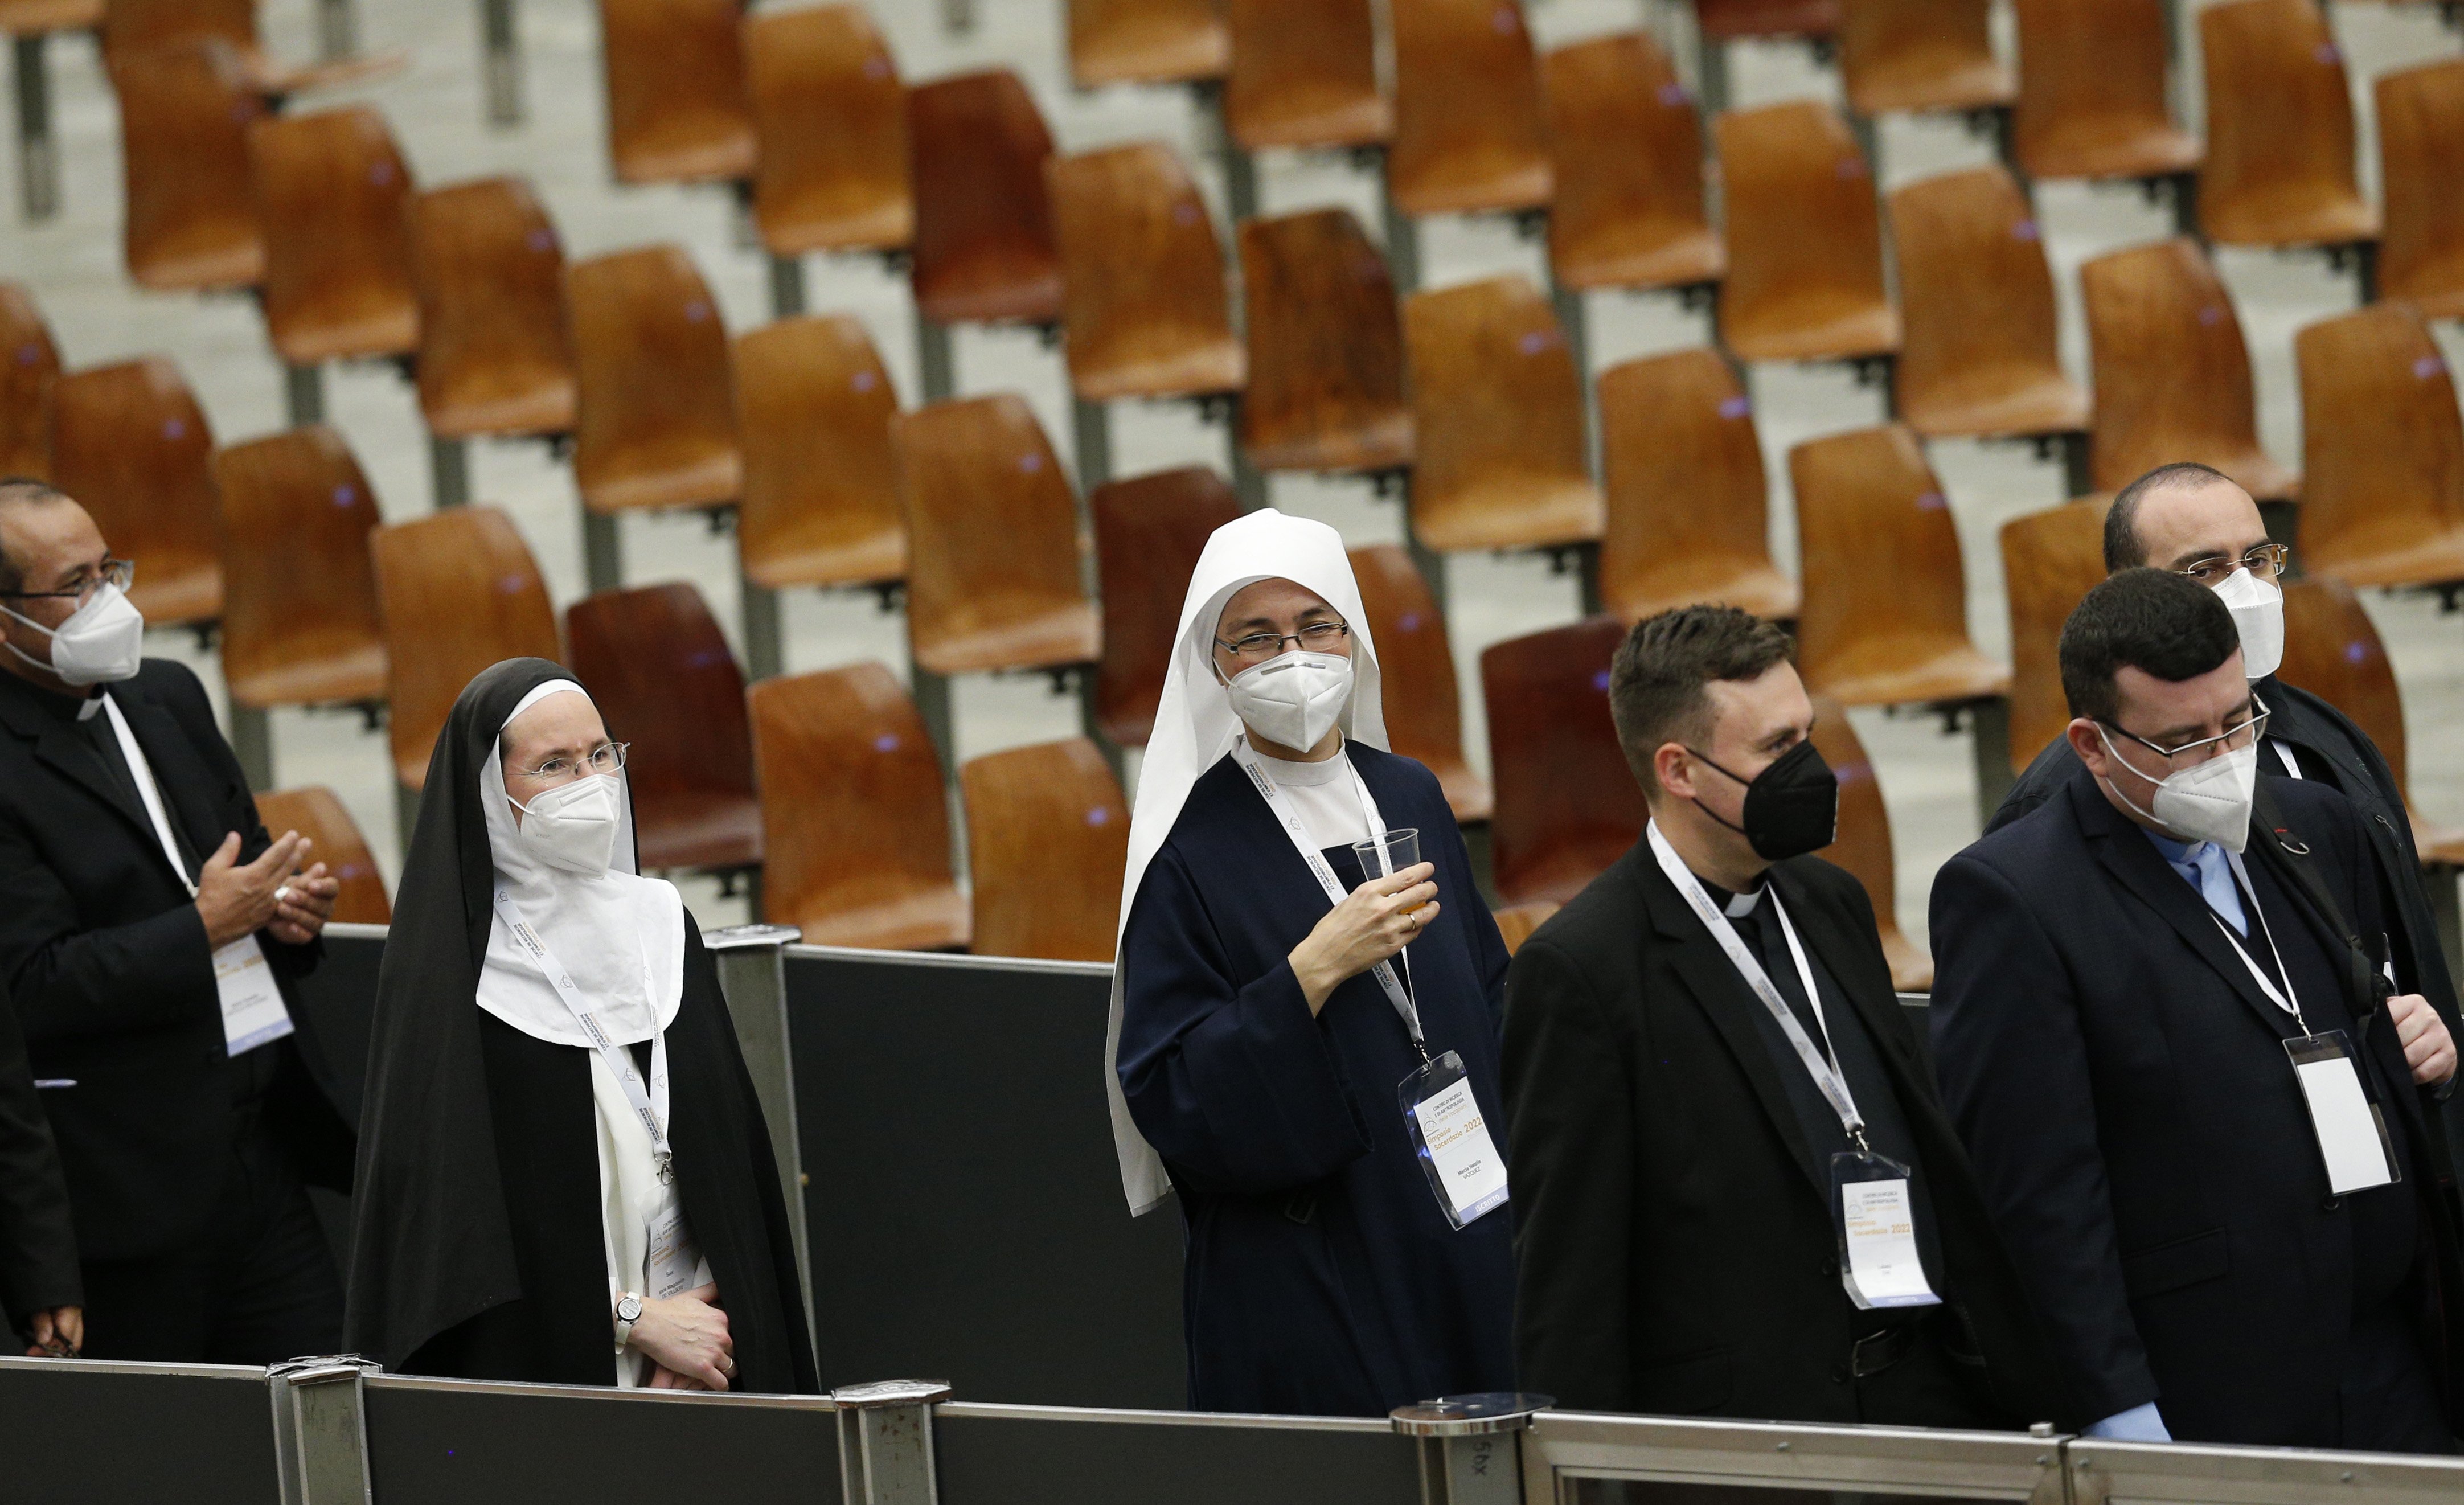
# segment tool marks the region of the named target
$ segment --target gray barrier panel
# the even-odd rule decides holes
[[[366,1430],[375,1498],[384,1505],[538,1505],[541,1502],[608,1497],[669,1502],[728,1501],[730,1505],[840,1505],[835,1412],[825,1400],[687,1395],[386,1377],[369,1380],[365,1387]],[[265,1430],[261,1383],[255,1429]]]
[[[789,947],[785,966],[804,1170],[819,1356],[825,1388],[891,1375],[923,1375],[951,1382],[957,1395],[1057,1405],[1177,1408],[1186,1401],[1180,1302],[1181,1224],[1174,1206],[1133,1220],[1122,1196],[1101,1073],[1110,983],[1109,966]]]
[[[264,1505],[277,1494],[277,1472],[267,1388],[262,1369],[0,1358],[0,1435],[8,1438],[8,1456],[0,1465],[0,1499],[40,1501],[47,1505],[134,1505],[138,1502],[178,1501],[183,1505]]]
[[[953,1403],[936,1407],[934,1422],[940,1505],[1417,1505],[1420,1498],[1416,1446],[1383,1420],[1203,1417],[1157,1412],[1076,1412],[1052,1408]]]

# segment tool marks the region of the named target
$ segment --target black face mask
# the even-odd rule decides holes
[[[1687,749],[1698,760],[1746,787],[1741,825],[1727,821],[1696,800],[1697,806],[1720,824],[1746,836],[1758,855],[1774,862],[1827,847],[1836,837],[1838,786],[1833,772],[1809,739],[1797,743],[1749,782],[1692,749]]]

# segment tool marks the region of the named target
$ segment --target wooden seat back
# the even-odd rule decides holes
[[[2268,455],[2257,438],[2254,386],[2249,355],[2230,295],[2195,241],[2176,239],[2107,254],[2082,263],[2080,273],[2095,396],[2091,447],[2093,482],[2100,492],[2111,492],[2161,464],[2193,459],[2221,471],[2261,500],[2299,498],[2300,478]]]
[[[1195,466],[1116,480],[1098,487],[1088,498],[1094,527],[1105,630],[1094,697],[1096,727],[1117,746],[1143,746],[1149,739],[1176,640],[1187,587],[1205,544],[1216,529],[1241,518],[1242,509],[1230,487],[1210,467]]]
[[[2081,431],[2088,423],[2088,396],[2064,374],[2059,359],[2057,305],[2040,225],[2017,183],[1999,166],[1987,166],[1915,182],[1893,191],[1889,203],[1904,337],[1895,386],[1900,416],[1922,435],[2001,436]]]
[[[309,861],[324,863],[340,886],[330,919],[338,923],[389,925],[391,909],[385,886],[365,838],[339,797],[328,786],[313,786],[254,795],[259,820],[275,835],[294,830],[313,841]]]
[[[222,615],[224,601],[219,499],[212,468],[214,443],[205,413],[176,366],[163,356],[146,358],[61,375],[54,387],[50,480],[88,511],[114,555],[136,562],[137,573],[128,597],[153,627],[213,621]]]
[[[1062,268],[1043,165],[1053,153],[1052,139],[1027,89],[1013,71],[999,69],[937,80],[910,90],[907,114],[914,199],[914,231],[911,283],[920,317],[941,323],[1053,323],[1062,315]]]
[[[411,276],[407,208],[415,186],[382,115],[367,106],[350,106],[307,115],[260,120],[250,127],[251,161],[265,255],[263,307],[270,337],[281,359],[292,365],[407,353],[418,347],[418,302]]]
[[[2170,46],[2166,0],[2014,0],[2020,68],[2012,129],[2017,166],[2030,178],[2077,179],[2152,177],[2195,169],[2203,158],[2201,143],[2173,122],[2167,89]]]
[[[151,52],[187,46],[206,40],[219,41],[242,53],[254,54],[260,45],[254,0],[105,0],[97,40],[108,67]]]
[[[2385,756],[2396,786],[2409,804],[2406,719],[2400,688],[2383,640],[2352,587],[2331,579],[2305,578],[2284,582],[2285,639],[2283,657],[2277,678],[2318,695],[2352,719]]]
[[[583,500],[591,511],[608,514],[633,509],[712,505],[734,501],[741,492],[744,472],[737,439],[729,343],[717,304],[688,254],[680,246],[663,243],[572,263],[566,270],[565,292],[576,373],[577,413],[574,469]]]
[[[1898,424],[1810,441],[1792,450],[1789,462],[1798,516],[1804,601],[1799,618],[1799,669],[1809,686],[1847,704],[1939,703],[2004,694],[2010,676],[1976,651],[1969,637],[1964,576],[1957,534],[1945,494],[1911,431]]]
[[[891,949],[946,949],[967,944],[970,910],[951,869],[949,812],[940,764],[921,717],[891,671],[875,661],[819,673],[765,679],[747,692],[764,830],[763,918],[801,928],[807,943]]]
[[[1644,798],[1620,747],[1608,704],[1610,663],[1628,630],[1613,616],[1598,617],[1494,644],[1480,656],[1494,795],[1491,839],[1496,892],[1507,903],[1570,899],[1640,838],[1649,815]]]
[[[521,655],[561,661],[557,624],[537,562],[506,513],[493,506],[469,506],[378,529],[370,541],[386,647],[390,745],[398,781],[412,791],[424,787],[435,741],[458,697],[473,677],[497,662]]]
[[[2410,301],[2429,319],[2464,319],[2464,197],[2453,189],[2464,178],[2464,58],[2382,75],[2374,85],[2385,222],[2377,267],[2379,295]]]
[[[1842,0],[1693,0],[1699,32],[1705,38],[1723,41],[1744,38],[1831,38],[1837,31],[1841,21]]]
[[[742,9],[737,0],[599,0],[609,152],[617,181],[633,184],[745,179],[753,174],[757,153],[740,35]]]
[[[48,478],[55,392],[60,372],[58,352],[36,303],[24,284],[0,280],[0,476]]]
[[[564,616],[571,666],[597,704],[611,737],[631,744],[626,767],[642,870],[735,870],[762,861],[761,828],[743,677],[715,619],[693,585],[678,583],[597,593],[573,604]]]
[[[1229,69],[1232,52],[1230,32],[1221,0],[1067,0],[1068,46],[1072,77],[1081,89],[1126,83],[1165,84],[1221,78]]]
[[[1384,470],[1411,463],[1414,452],[1412,414],[1404,394],[1403,347],[1394,285],[1384,259],[1348,210],[1329,209],[1243,223],[1239,232],[1244,293],[1247,384],[1242,405],[1240,441],[1251,463],[1263,470],[1353,472]]]
[[[1393,112],[1378,84],[1372,0],[1228,0],[1231,61],[1223,106],[1228,134],[1241,148],[1342,148],[1384,143],[1393,129]]]
[[[1525,903],[1503,905],[1492,911],[1492,918],[1499,927],[1500,935],[1509,956],[1515,953],[1523,942],[1562,906],[1554,901],[1539,900]]]
[[[2206,237],[2217,243],[2281,247],[2349,243],[2377,236],[2378,214],[2359,191],[2356,176],[2354,122],[2346,69],[2318,0],[2234,0],[2200,11],[2199,25],[2205,68],[2208,146],[2198,188],[2199,221]]]
[[[1898,923],[1895,860],[1888,816],[1873,765],[1845,710],[1835,702],[1817,700],[1812,740],[1824,762],[1830,765],[1839,787],[1836,840],[1818,854],[1856,876],[1873,907],[1880,940],[1898,991],[1929,992],[1934,968],[1925,952],[1907,939]]]
[[[745,577],[769,589],[869,584],[902,579],[907,571],[907,544],[890,429],[899,408],[894,387],[864,325],[848,314],[780,320],[737,337],[734,358],[743,483],[737,517],[737,545]]]
[[[2299,545],[2306,570],[2367,587],[2420,585],[2464,580],[2464,424],[2452,373],[2419,314],[2407,304],[2383,302],[2300,329],[2294,342],[2302,401],[2305,471]]]
[[[1519,0],[1389,0],[1395,61],[1395,128],[1386,177],[1393,203],[1406,214],[1512,212],[1546,206],[1551,197],[1553,170],[1544,123],[1537,66]]]
[[[525,179],[502,176],[425,191],[412,200],[410,215],[413,270],[419,304],[421,340],[416,372],[422,409],[432,434],[446,438],[567,433],[575,425],[576,382],[563,301],[564,256],[556,230]]]
[[[1094,743],[1082,736],[1052,742],[1014,748],[968,761],[959,771],[967,820],[972,906],[972,950],[979,955],[1093,962],[1112,962],[1128,849],[1129,810],[1121,788]]]
[[[1588,470],[1580,377],[1551,305],[1525,277],[1515,274],[1409,297],[1404,305],[1414,431],[1419,437],[1411,488],[1411,527],[1423,545],[1441,550],[1530,548],[1597,540],[1603,528],[1605,506]]]
[[[2061,628],[2086,592],[2106,576],[2101,546],[2106,505],[2088,499],[2017,517],[2002,524],[1999,539],[2009,615],[2013,669],[2009,723],[2010,757],[2013,773],[2024,769],[2042,748],[2063,734],[2071,717],[2060,678],[2057,650]]]
[[[1005,393],[934,404],[892,419],[891,429],[910,547],[908,622],[913,661],[930,672],[946,675],[1089,663],[1101,657],[1100,610],[1083,589],[1077,499],[1044,432],[1023,398]]]
[[[1991,0],[1844,0],[1837,40],[1844,87],[1851,110],[1859,115],[1977,110],[2010,103],[2016,92],[2012,75],[1996,58],[1991,38]]]
[[[127,275],[142,286],[164,290],[205,291],[255,286],[265,276],[265,250],[259,227],[249,144],[253,124],[268,113],[263,98],[251,84],[240,56],[220,38],[202,39],[114,56],[109,74],[119,104],[123,188],[122,245]]]
[[[1716,279],[1725,269],[1725,250],[1705,211],[1703,132],[1695,102],[1684,89],[1667,54],[1645,33],[1609,34],[1552,50],[1542,60],[1543,92],[1555,185],[1550,211],[1551,266],[1556,285],[1573,289],[1679,287]]]
[[[1901,343],[1900,324],[1884,285],[1877,202],[1871,172],[1846,123],[1830,105],[1799,101],[1722,114],[1714,130],[1725,185],[1728,268],[1721,297],[1721,333],[1727,347],[1748,361],[1811,361],[1847,359],[1894,352]]]
[[[104,9],[103,0],[0,0],[0,33],[11,35],[40,35],[55,32],[90,30],[100,24]]]
[[[1488,784],[1470,767],[1464,757],[1457,674],[1443,611],[1409,554],[1398,545],[1382,543],[1351,550],[1350,559],[1376,653],[1390,750],[1419,762],[1436,774],[1458,823],[1487,820],[1493,804]]]
[[[1222,248],[1197,187],[1172,149],[1148,142],[1048,161],[1045,165],[1063,270],[1066,351],[1073,389],[1084,401],[1100,402],[1131,397],[1162,398],[1235,390],[1243,385],[1246,358],[1231,327]]]
[[[913,237],[914,209],[911,186],[905,92],[888,45],[860,2],[750,13],[742,21],[746,81],[759,149],[754,179],[754,215],[770,253],[788,257],[813,252],[887,251],[905,248]]]
[[[1772,620],[1794,617],[1798,607],[1798,587],[1773,565],[1769,545],[1766,470],[1750,405],[1730,365],[1715,350],[1697,348],[1625,363],[1602,373],[1597,384],[1607,513],[1598,563],[1603,607],[1631,623],[1686,604],[1726,603]]]
[[[382,520],[371,488],[341,433],[320,424],[226,448],[213,460],[221,506],[225,594],[221,648],[224,676],[233,700],[251,707],[378,701],[386,694],[386,655],[368,540]]]

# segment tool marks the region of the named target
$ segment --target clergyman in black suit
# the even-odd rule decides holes
[[[70,1356],[81,1349],[83,1335],[82,1303],[70,1209],[49,1125],[29,1069],[23,1040],[4,987],[0,987],[0,1313],[26,1344],[28,1356]]]
[[[1572,1408],[1965,1428],[2006,1428],[2073,1417],[1894,992],[1868,899],[1854,876],[1807,853],[1834,839],[1837,784],[1809,740],[1814,715],[1781,630],[1729,607],[1690,607],[1642,621],[1615,655],[1609,696],[1617,731],[1653,814],[1643,839],[1527,940],[1510,964],[1503,1074],[1516,1214],[1520,1383]],[[1898,1166],[1900,1205],[1913,1223],[1889,1261],[1860,1239],[1850,1261],[1857,1296],[1839,1267],[1842,1162]],[[1827,1075],[1854,1101],[1855,1128],[1820,1085]],[[1883,1264],[1912,1286],[1886,1289]]]
[[[133,567],[110,557],[93,520],[72,499],[37,482],[3,480],[0,492],[0,974],[23,1028],[34,1075],[59,1084],[42,1092],[68,1186],[86,1301],[85,1352],[89,1357],[253,1363],[332,1349],[339,1340],[342,1297],[334,1260],[304,1185],[349,1186],[355,1139],[333,1105],[332,1077],[292,987],[314,964],[338,886],[319,864],[298,872],[308,845],[295,833],[270,838],[197,677],[175,662],[142,659],[143,620],[125,595]]]
[[[1932,889],[1931,930],[1938,964],[1931,1026],[1941,1083],[2000,1227],[2098,1436],[2439,1452],[2454,1450],[2454,1376],[2464,1311],[2433,1090],[2453,1079],[2455,1047],[2434,1009],[2384,984],[2379,891],[2364,824],[2346,798],[2316,780],[2256,780],[2266,697],[2252,693],[2233,616],[2215,594],[2178,573],[2142,567],[2114,574],[2090,591],[2064,626],[2058,653],[2078,766],[2052,799],[1947,863]]]

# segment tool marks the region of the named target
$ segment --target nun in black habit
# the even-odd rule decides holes
[[[767,1131],[700,931],[671,884],[639,876],[621,754],[583,689],[557,664],[519,658],[486,670],[462,694],[435,748],[379,983],[363,1122],[346,1342],[394,1371],[493,1380],[775,1392],[817,1390],[792,1242]]]

